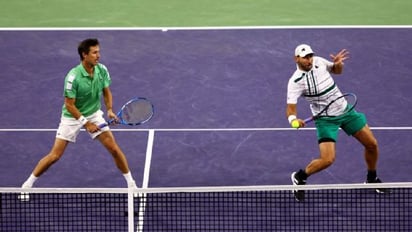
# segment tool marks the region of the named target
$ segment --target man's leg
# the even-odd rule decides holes
[[[327,168],[334,162],[335,158],[335,142],[323,142],[319,144],[320,154],[319,158],[313,160],[308,164],[304,170],[300,170],[296,172],[292,173],[291,179],[294,185],[306,185],[306,180],[309,176]],[[294,191],[294,195],[297,201],[303,201],[305,196],[303,189]]]
[[[353,135],[364,147],[364,156],[367,168],[367,174],[366,183],[379,183],[383,182],[377,177],[377,164],[379,156],[379,152],[378,143],[372,132],[367,125]],[[391,191],[390,189],[378,188],[375,192],[382,193],[390,193]]]
[[[129,187],[136,188],[136,185],[134,180],[130,172],[129,165],[128,167],[128,162],[125,155],[116,142],[114,137],[111,131],[106,131],[102,133],[97,137],[97,138],[109,152],[112,156],[118,169],[122,172],[127,182],[128,186]]]
[[[320,155],[319,158],[313,160],[306,166],[305,171],[308,176],[309,176],[325,169],[332,165],[335,160],[336,153],[335,148],[335,142],[323,142],[319,144]]]
[[[364,156],[368,171],[371,170],[375,172],[377,168],[377,164],[379,153],[378,145],[377,141],[369,127],[367,125],[353,135],[364,147]]]
[[[60,159],[64,152],[66,147],[67,147],[68,141],[63,140],[58,138],[56,138],[53,146],[50,152],[41,159],[36,166],[31,174],[24,183],[23,182],[22,188],[31,188],[35,182],[38,178],[40,176],[45,172],[56,162]],[[29,201],[30,198],[28,193],[27,192],[23,192],[19,195],[19,199],[22,201]]]
[[[22,187],[25,188],[31,188],[38,177],[39,177],[45,172],[56,162],[61,158],[69,142],[58,138],[56,138],[53,146],[50,152],[41,159],[36,166],[33,171],[29,178],[24,182]]]

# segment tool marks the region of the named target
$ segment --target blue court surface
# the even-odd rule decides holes
[[[49,151],[53,142],[63,102],[63,80],[69,69],[78,64],[77,43],[88,37],[97,37],[101,43],[101,62],[109,68],[113,81],[111,88],[114,96],[114,107],[118,108],[131,97],[142,96],[151,99],[155,106],[155,116],[151,121],[140,127],[120,126],[113,128],[117,140],[129,159],[130,166],[138,185],[148,187],[279,185],[290,185],[290,173],[305,166],[310,160],[318,156],[318,149],[313,125],[301,130],[291,130],[285,117],[287,81],[295,69],[293,54],[295,46],[301,43],[310,43],[317,55],[329,58],[329,54],[345,48],[351,53],[343,74],[334,78],[343,92],[355,92],[359,99],[357,110],[365,113],[380,145],[380,157],[378,173],[385,182],[410,182],[410,165],[412,161],[412,129],[409,118],[412,113],[412,100],[408,96],[412,86],[411,69],[412,51],[410,45],[412,30],[408,28],[360,28],[291,28],[166,30],[6,30],[0,31],[1,94],[0,147],[2,177],[0,183],[1,187],[19,187],[30,173],[40,158]],[[126,187],[125,181],[116,168],[110,156],[98,142],[94,142],[82,131],[76,144],[71,144],[62,159],[57,163],[36,182],[36,187]],[[309,179],[309,184],[348,183],[362,183],[366,177],[362,148],[355,140],[341,132],[337,146],[337,159],[333,166]],[[301,101],[298,112],[304,117],[309,115],[308,103]],[[152,153],[146,154],[150,130],[153,135]]]

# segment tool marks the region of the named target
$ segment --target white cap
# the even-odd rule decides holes
[[[309,54],[313,54],[314,53],[310,46],[306,44],[301,44],[297,46],[295,50],[295,56],[304,57]]]

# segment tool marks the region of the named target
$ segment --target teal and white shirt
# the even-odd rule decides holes
[[[287,93],[287,104],[297,104],[299,97],[303,97],[310,103],[310,107],[313,115],[317,114],[321,111],[333,100],[342,95],[342,94],[338,87],[335,83],[330,73],[333,66],[333,63],[321,57],[314,56],[312,69],[308,72],[297,69],[289,79]],[[337,116],[343,113],[347,106],[347,102],[343,97],[336,102],[327,110],[329,116]]]
[[[111,83],[110,75],[106,67],[102,64],[98,64],[94,67],[94,71],[93,78],[88,74],[81,63],[69,71],[69,72],[65,78],[64,87],[64,96],[68,98],[72,98],[76,99],[75,105],[79,110],[85,117],[89,116],[101,109],[101,98],[104,88],[109,87]],[[63,104],[62,111],[62,116],[72,118],[74,117],[69,113]]]

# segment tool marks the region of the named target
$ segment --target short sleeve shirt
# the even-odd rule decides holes
[[[335,83],[330,73],[333,66],[333,63],[323,58],[314,56],[313,59],[313,65],[311,70],[307,72],[297,69],[289,80],[287,94],[287,104],[297,104],[299,97],[303,96],[310,104],[311,110],[313,115],[318,114],[332,100],[342,95],[341,92]],[[342,98],[342,100],[328,109],[328,115],[340,115],[345,109],[348,103]]]
[[[94,69],[94,73],[93,78],[88,74],[81,63],[79,65],[70,70],[65,78],[64,87],[64,96],[68,98],[75,98],[75,105],[82,115],[87,117],[101,109],[101,98],[104,88],[109,87],[111,83],[110,75],[106,67],[102,64],[97,64]],[[68,111],[63,104],[62,111],[62,116],[71,118],[73,117]]]

